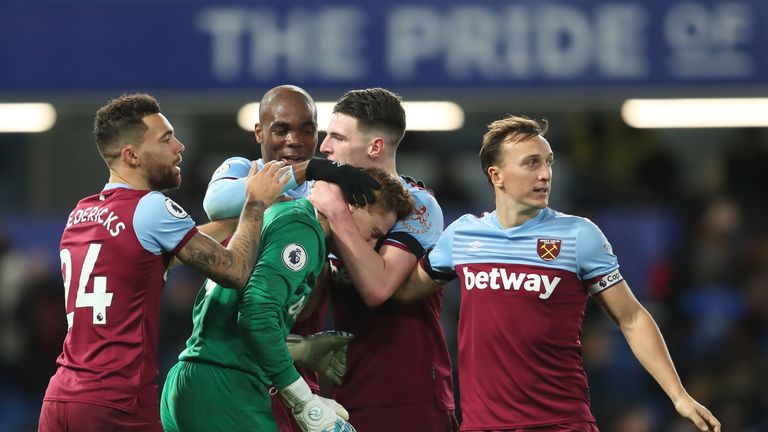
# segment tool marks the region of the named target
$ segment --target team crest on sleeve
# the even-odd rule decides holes
[[[306,265],[307,259],[307,254],[305,249],[300,245],[296,243],[292,243],[285,247],[282,252],[282,261],[291,271],[299,271]]]
[[[409,217],[402,222],[403,226],[410,232],[417,234],[424,234],[430,230],[432,223],[429,219],[429,213],[426,206],[422,205],[417,208]]]
[[[556,259],[559,255],[561,248],[561,240],[557,239],[538,239],[537,244],[537,252],[540,258],[545,261],[552,261]]]
[[[174,217],[179,219],[183,219],[187,217],[188,213],[179,205],[169,198],[165,198],[165,204],[166,210]]]
[[[215,177],[226,171],[230,168],[230,164],[225,162],[216,169],[213,174],[212,177],[216,178]]]

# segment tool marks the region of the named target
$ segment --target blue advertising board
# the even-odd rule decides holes
[[[717,1],[634,0],[622,1],[474,1],[470,0],[365,2],[361,1],[163,1],[7,0],[0,5],[0,92],[47,90],[98,90],[144,87],[185,90],[233,89],[290,82],[314,87],[357,87],[371,85],[429,88],[481,88],[542,86],[570,88],[723,85],[761,86],[768,83],[768,3],[763,0]]]

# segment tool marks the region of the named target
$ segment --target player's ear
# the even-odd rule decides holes
[[[502,189],[503,185],[503,174],[499,168],[499,167],[492,165],[487,168],[487,172],[490,180],[493,185]]]
[[[137,150],[134,146],[130,145],[126,145],[121,148],[120,155],[121,159],[128,165],[132,167],[136,167],[139,166],[140,162],[137,154]]]
[[[259,144],[263,143],[263,136],[264,132],[263,128],[261,124],[257,122],[254,126],[254,131],[256,140]]]
[[[374,136],[369,145],[367,151],[369,158],[375,158],[379,157],[383,155],[385,150],[385,143],[384,139],[380,136]]]

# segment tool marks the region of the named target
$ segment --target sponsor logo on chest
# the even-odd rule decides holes
[[[562,279],[561,277],[535,273],[513,272],[505,268],[492,268],[488,271],[474,271],[465,266],[462,270],[462,283],[467,292],[475,289],[482,290],[487,289],[494,290],[538,292],[538,297],[544,300],[548,299],[552,294]]]

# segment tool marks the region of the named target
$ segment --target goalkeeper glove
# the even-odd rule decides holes
[[[313,157],[310,160],[306,168],[306,180],[318,180],[331,182],[337,184],[342,190],[347,202],[361,207],[376,200],[372,190],[381,188],[379,183],[370,175],[366,172],[350,165],[339,164],[323,158]]]
[[[288,335],[287,346],[295,363],[299,366],[316,371],[336,385],[340,385],[347,369],[347,346],[353,338],[353,334],[343,331],[324,331],[304,337],[296,335]]]
[[[301,377],[285,388],[278,390],[281,398],[288,408],[290,408],[295,419],[302,431],[307,432],[355,432],[354,428],[348,421],[349,415],[345,408],[333,400],[321,397],[312,393],[305,380]]]

